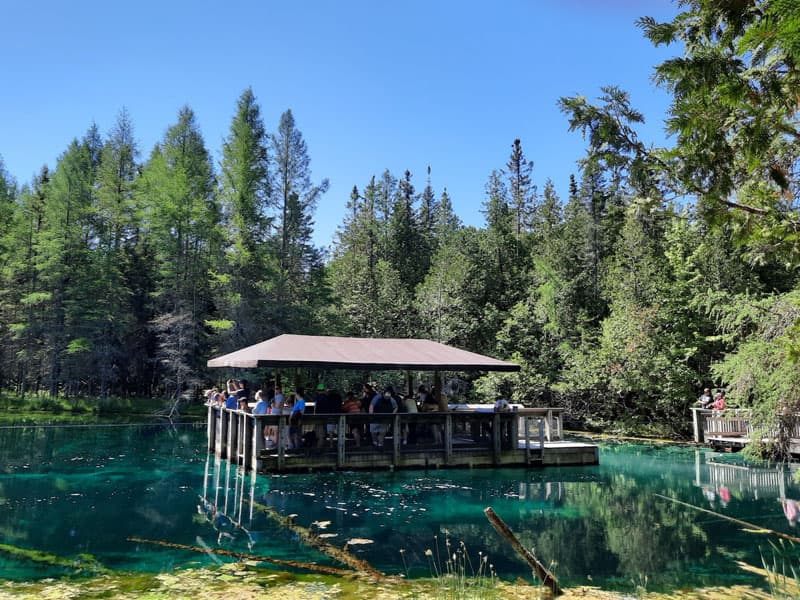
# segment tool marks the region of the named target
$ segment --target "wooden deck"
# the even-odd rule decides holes
[[[728,448],[734,450],[742,449],[750,442],[753,431],[751,422],[750,411],[745,409],[735,409],[717,410],[697,408],[692,408],[694,440],[697,443],[705,444],[715,448]],[[800,455],[800,428],[796,427],[790,438],[790,453],[796,455]]]
[[[302,432],[308,442],[299,448],[289,448],[289,424],[287,415],[258,415],[212,406],[208,407],[208,451],[259,473],[304,472],[319,470],[396,469],[568,465],[598,464],[598,449],[595,445],[563,441],[561,411],[555,408],[521,409],[514,412],[496,413],[489,407],[471,405],[446,412],[402,413],[388,415],[360,414],[303,415]],[[367,434],[370,424],[384,423],[390,431],[381,447],[374,446]],[[267,446],[263,435],[264,427],[272,427],[276,433],[276,444]],[[350,431],[357,427],[363,432],[361,445],[357,447]],[[408,444],[403,444],[400,435],[393,435],[408,428]]]

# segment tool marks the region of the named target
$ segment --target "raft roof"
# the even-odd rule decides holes
[[[421,339],[375,338],[362,338],[284,334],[228,354],[211,359],[207,363],[208,367],[225,367],[246,368],[267,367],[369,370],[482,371],[520,371],[519,365],[448,346],[434,341]]]

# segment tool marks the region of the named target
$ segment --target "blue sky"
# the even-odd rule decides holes
[[[680,51],[676,48],[653,48],[633,23],[644,14],[669,21],[678,8],[666,0],[508,0],[503,2],[445,1],[382,2],[378,0],[281,2],[202,1],[76,2],[5,2],[0,21],[0,153],[9,172],[21,183],[28,182],[44,163],[54,167],[59,154],[94,122],[105,135],[124,105],[132,118],[142,161],[176,118],[180,106],[188,104],[196,111],[207,145],[217,161],[240,92],[251,85],[261,105],[267,129],[275,130],[282,111],[291,108],[308,144],[314,181],[327,177],[332,185],[317,209],[315,242],[329,246],[342,219],[350,190],[389,168],[397,177],[409,168],[418,192],[424,187],[429,164],[436,194],[446,187],[463,222],[481,226],[485,183],[492,169],[504,167],[514,138],[520,137],[527,157],[535,162],[534,179],[540,188],[551,177],[562,196],[586,146],[579,133],[568,133],[566,118],[557,109],[558,97],[581,94],[594,99],[603,85],[616,85],[630,92],[633,106],[645,114],[644,141],[664,144],[663,121],[670,98],[650,82],[654,65]]]

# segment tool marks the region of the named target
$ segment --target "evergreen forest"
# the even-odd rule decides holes
[[[546,173],[536,172],[525,140],[512,140],[482,189],[484,227],[463,226],[444,182],[435,182],[435,171],[365,173],[347,198],[326,197],[328,181],[312,173],[311,152],[290,109],[273,126],[265,124],[255,92],[247,88],[237,100],[217,161],[213,159],[191,107],[183,106],[153,149],[138,148],[133,120],[123,108],[110,132],[93,127],[67,144],[56,164],[21,184],[0,164],[0,389],[63,396],[173,397],[195,393],[203,383],[220,377],[204,367],[208,358],[284,333],[378,337],[423,337],[521,364],[520,373],[487,375],[472,381],[471,394],[491,400],[500,395],[525,404],[562,406],[587,425],[613,422],[633,431],[681,435],[689,425],[689,409],[705,387],[725,387],[730,405],[785,413],[800,409],[800,225],[798,163],[800,156],[800,6],[792,0],[731,3],[718,0],[687,0],[672,23],[643,18],[637,24],[653,44],[674,47],[674,56],[654,68],[654,84],[670,92],[672,101],[665,123],[671,144],[660,149],[637,134],[644,119],[623,89],[607,86],[591,95],[560,98],[566,128],[585,141],[585,154],[576,165],[564,198]],[[347,210],[330,250],[313,245],[315,209],[320,202],[346,203]]]

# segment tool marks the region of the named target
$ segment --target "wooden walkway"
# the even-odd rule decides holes
[[[562,408],[521,409],[513,412],[493,412],[491,408],[471,405],[446,412],[379,414],[356,414],[303,415],[301,435],[308,441],[299,448],[290,448],[288,415],[258,415],[212,406],[208,406],[208,450],[217,456],[261,473],[326,470],[486,467],[543,465],[581,465],[598,463],[598,448],[590,444],[567,442],[562,439]],[[385,424],[390,430],[381,448],[372,444],[368,433],[370,424]],[[265,427],[272,427],[276,434],[276,444],[268,446],[263,435]],[[357,447],[351,433],[352,427],[363,431],[361,445]],[[393,433],[407,431],[408,443],[404,444],[400,436]]]
[[[694,441],[717,448],[728,448],[735,450],[743,448],[750,442],[753,430],[750,411],[745,409],[735,409],[717,410],[697,408],[692,408]],[[790,453],[795,454],[800,454],[800,426],[796,426],[790,437]]]

